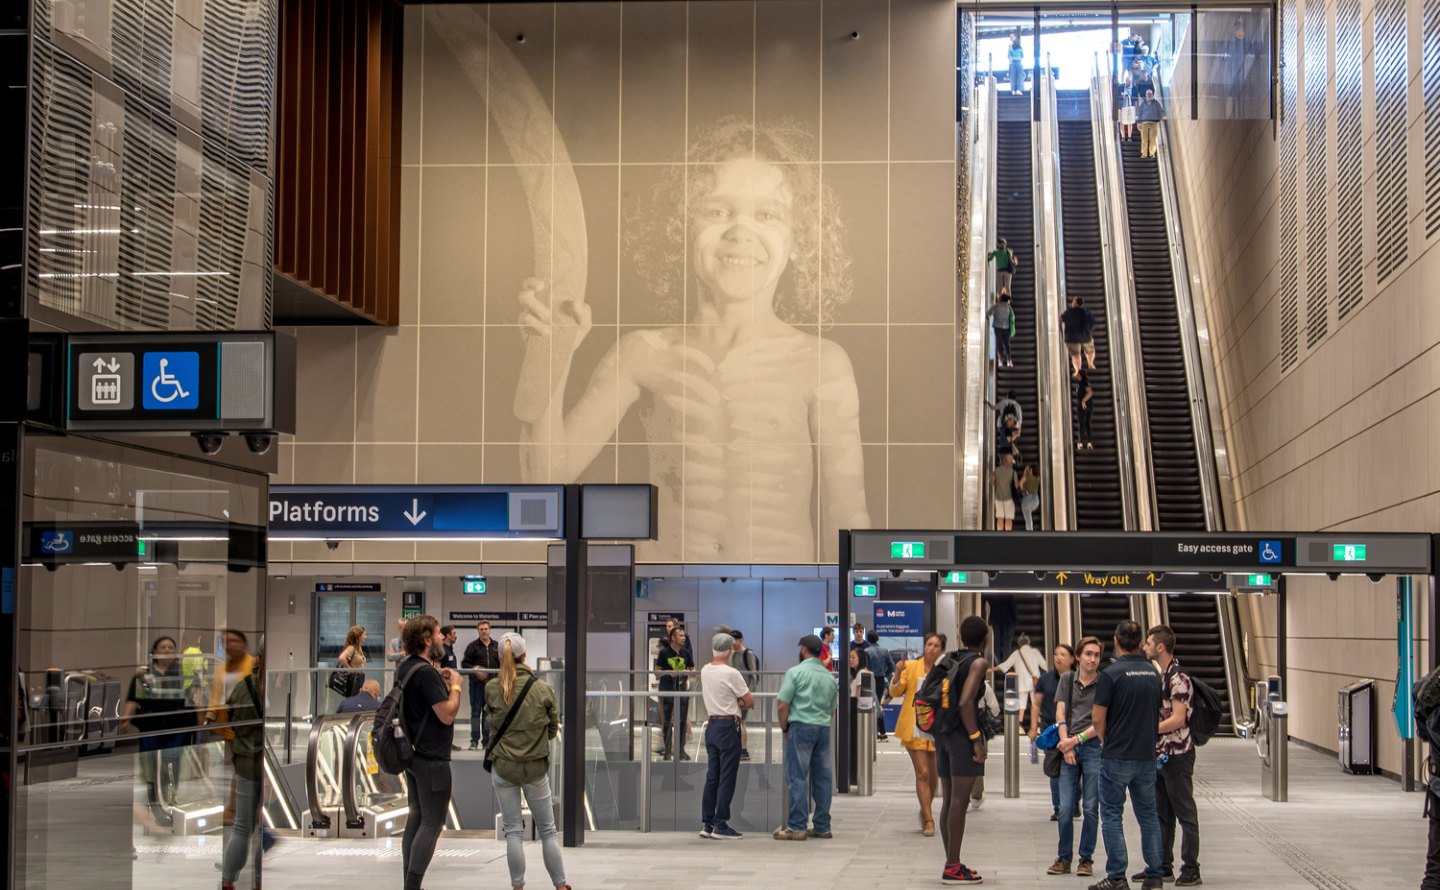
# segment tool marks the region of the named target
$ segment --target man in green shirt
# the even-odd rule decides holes
[[[833,787],[829,731],[831,716],[839,699],[836,677],[818,660],[825,644],[813,633],[799,640],[801,662],[785,673],[777,698],[778,715],[784,737],[785,770],[790,802],[787,824],[773,834],[774,839],[803,841],[810,837],[831,839],[830,805]],[[812,821],[808,802],[813,799],[815,808]]]

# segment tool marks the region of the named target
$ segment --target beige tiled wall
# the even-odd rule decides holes
[[[950,527],[956,505],[954,294],[954,4],[936,0],[709,0],[693,3],[592,3],[408,8],[406,20],[401,256],[402,324],[393,330],[300,328],[300,430],[283,448],[280,482],[521,482],[520,425],[512,410],[524,348],[516,299],[523,279],[545,263],[549,243],[537,245],[513,150],[492,113],[516,94],[511,55],[544,101],[530,158],[560,195],[567,171],[555,162],[563,145],[580,194],[587,244],[585,294],[595,325],[575,356],[565,404],[572,408],[605,351],[626,335],[684,320],[651,296],[629,248],[646,196],[688,157],[686,145],[725,114],[763,123],[789,118],[813,138],[806,158],[836,199],[837,213],[819,222],[848,248],[853,296],[827,319],[791,320],[800,331],[841,346],[855,369],[863,474],[857,477],[873,525]],[[642,417],[644,400],[626,414],[606,419],[609,434],[580,481],[653,481],[662,488],[661,539],[637,550],[643,561],[696,560],[683,517],[699,496],[698,474],[681,441],[652,441]],[[824,520],[826,506],[846,493],[826,490],[812,478],[785,478],[775,491],[798,500],[816,530],[803,545],[777,553],[758,492],[750,492],[749,527],[726,546],[729,561],[813,562],[835,558],[835,525]],[[544,550],[525,544],[356,544],[329,551],[322,545],[279,545],[276,560],[540,560]],[[844,421],[823,414],[809,421],[810,441],[783,442],[797,465],[824,460],[848,430]],[[763,419],[759,434],[716,443],[738,455],[764,440]],[[785,387],[824,385],[818,363]],[[734,479],[721,481],[727,504],[738,497]],[[658,457],[678,468],[655,477]],[[457,48],[456,33],[481,35]]]
[[[1280,126],[1299,129],[1301,170],[1283,170],[1271,122],[1190,121],[1183,67],[1178,71],[1171,128],[1185,207],[1186,238],[1209,319],[1225,438],[1234,477],[1233,492],[1241,524],[1252,529],[1440,530],[1440,467],[1433,444],[1440,433],[1440,291],[1440,250],[1424,231],[1424,113],[1420,90],[1420,42],[1410,40],[1408,121],[1377,129],[1372,88],[1374,5],[1365,1],[1364,167],[1362,177],[1367,233],[1375,230],[1376,139],[1409,138],[1409,263],[1380,287],[1375,280],[1376,239],[1366,236],[1364,298],[1358,309],[1339,320],[1335,289],[1337,153],[1332,145],[1326,155],[1330,269],[1326,299],[1328,334],[1307,345],[1305,239],[1300,237],[1300,358],[1283,372],[1280,357],[1281,178],[1297,176],[1300,226],[1305,220],[1305,102]],[[1336,749],[1336,690],[1357,677],[1378,680],[1380,766],[1398,773],[1402,748],[1388,711],[1395,691],[1395,581],[1298,578],[1289,587],[1289,669],[1292,735],[1330,749]],[[1259,671],[1273,671],[1274,611],[1265,614]],[[1424,585],[1416,584],[1420,666],[1428,663]],[[1285,55],[1303,97],[1304,54],[1316,48],[1296,44]],[[1310,2],[1300,11],[1292,0],[1285,14],[1336,16],[1334,3]],[[1422,3],[1412,0],[1406,13],[1417,38]],[[1336,134],[1334,90],[1326,107],[1331,138]]]

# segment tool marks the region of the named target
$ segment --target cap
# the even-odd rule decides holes
[[[718,632],[712,638],[711,650],[716,653],[728,652],[732,650],[734,645],[735,639],[730,633],[724,632]]]
[[[730,629],[728,632],[734,639],[739,640],[743,640],[744,636],[742,632],[738,629]]]
[[[506,643],[510,644],[513,656],[517,658],[524,657],[526,650],[526,643],[524,638],[518,633],[512,632],[508,632],[500,639],[500,647],[502,651]]]
[[[813,634],[808,634],[799,639],[799,645],[810,651],[819,653],[824,647],[822,640],[817,636]]]

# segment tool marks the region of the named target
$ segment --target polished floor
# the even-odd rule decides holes
[[[1224,738],[1201,749],[1197,784],[1202,830],[1202,869],[1207,887],[1318,888],[1325,890],[1376,890],[1417,887],[1426,839],[1419,794],[1405,794],[1389,779],[1344,775],[1332,759],[1292,745],[1290,801],[1276,805],[1260,796],[1258,763],[1253,744]],[[761,834],[735,842],[708,841],[691,834],[595,833],[583,848],[565,850],[566,874],[577,890],[616,888],[694,890],[783,887],[904,889],[938,885],[942,856],[939,839],[920,836],[908,759],[896,742],[880,745],[876,795],[837,797],[833,840],[780,844]],[[997,757],[988,770],[990,790],[983,807],[972,815],[962,858],[984,875],[986,886],[1080,888],[1090,883],[1077,877],[1050,877],[1042,873],[1055,856],[1055,824],[1049,821],[1048,789],[1038,767],[1022,761],[1022,797],[1006,801],[1001,794],[1002,770]],[[266,856],[264,886],[275,888],[398,888],[401,880],[397,842],[283,840]],[[508,886],[503,845],[491,839],[446,838],[426,880],[428,890]],[[143,874],[148,886],[213,887],[215,840],[160,844],[137,840],[136,878]],[[529,887],[548,887],[537,844],[529,844]],[[1138,855],[1138,833],[1128,825],[1132,863]],[[1095,858],[1103,868],[1103,845]]]

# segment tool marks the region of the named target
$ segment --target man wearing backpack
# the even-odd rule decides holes
[[[1148,631],[1144,647],[1145,654],[1162,673],[1162,702],[1160,707],[1156,753],[1157,760],[1156,789],[1157,808],[1161,829],[1163,878],[1168,881],[1173,874],[1174,846],[1177,820],[1182,830],[1181,868],[1175,883],[1179,887],[1202,885],[1198,861],[1199,845],[1198,813],[1193,792],[1195,745],[1189,726],[1190,706],[1194,698],[1192,680],[1183,671],[1173,653],[1176,639],[1173,629],[1166,625],[1156,625]]]
[[[1426,783],[1424,811],[1429,820],[1425,868],[1420,890],[1440,890],[1440,670],[1435,670],[1412,686],[1413,709],[1416,734],[1421,741],[1431,745],[1427,762],[1429,775]]]
[[[746,646],[742,631],[730,628],[727,632],[734,640],[732,651],[728,664],[739,671],[749,690],[758,691],[760,679],[759,675],[760,665],[755,651]],[[750,761],[750,755],[748,751],[748,733],[746,727],[746,722],[750,708],[742,708],[740,712],[740,761]]]

